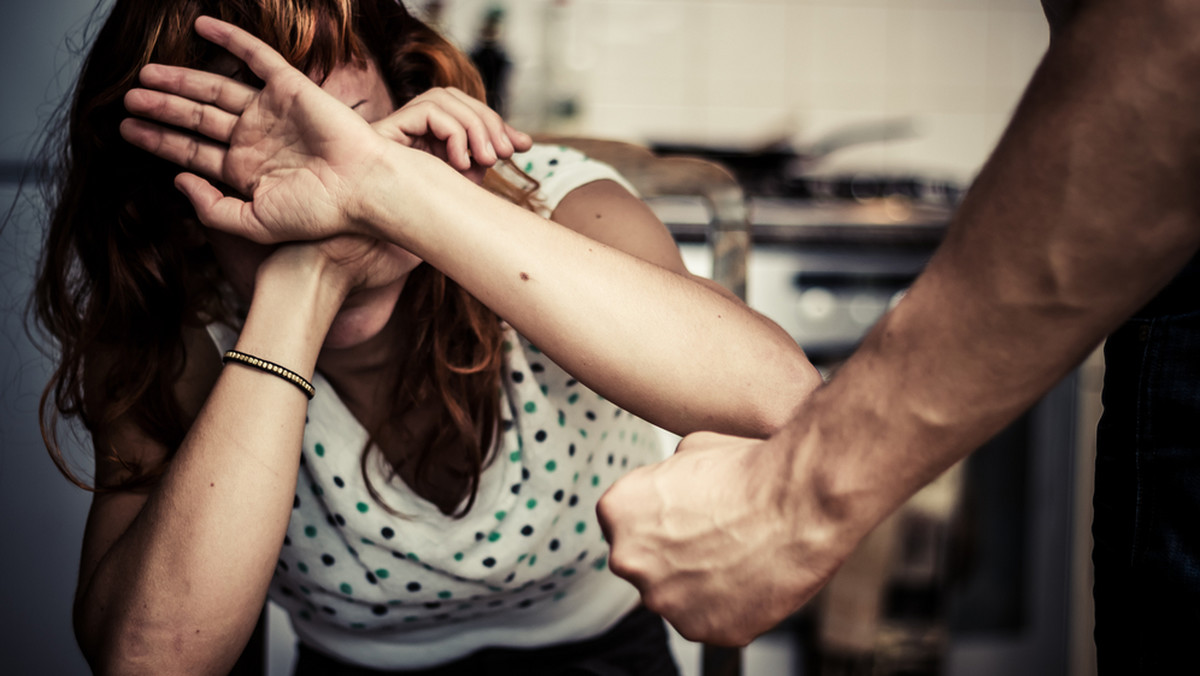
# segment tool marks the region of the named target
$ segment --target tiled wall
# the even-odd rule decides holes
[[[831,156],[823,168],[922,171],[969,179],[994,144],[1046,46],[1048,33],[1038,0],[444,0],[442,28],[461,45],[469,47],[483,11],[498,4],[507,10],[505,41],[515,65],[511,117],[527,128],[547,128],[640,141],[662,140],[753,146],[786,137],[802,148],[847,125],[889,121],[912,126],[910,138],[853,147]],[[578,113],[569,119],[547,115],[548,101],[574,99]],[[419,12],[426,0],[409,0]]]

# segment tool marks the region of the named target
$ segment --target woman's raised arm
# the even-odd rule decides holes
[[[641,250],[644,240],[626,235],[646,230],[647,214],[610,195],[604,207],[630,220],[606,243],[544,219],[483,190],[433,156],[387,141],[255,37],[228,24],[202,17],[196,30],[246,62],[266,84],[260,94],[232,97],[221,94],[234,84],[217,75],[148,66],[142,82],[155,90],[134,90],[127,99],[133,112],[205,135],[205,141],[143,121],[127,121],[122,127],[130,141],[203,176],[235,186],[249,201],[224,195],[197,174],[183,173],[176,184],[188,195],[205,225],[262,242],[315,239],[346,233],[366,234],[407,248],[461,284],[567,369],[602,395],[657,424],[680,433],[709,429],[754,436],[766,435],[785,422],[795,405],[819,383],[819,376],[787,334],[731,298],[694,279],[678,266]]]

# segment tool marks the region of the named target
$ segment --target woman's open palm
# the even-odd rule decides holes
[[[266,84],[262,90],[217,74],[151,63],[141,71],[141,83],[150,89],[133,89],[125,99],[129,111],[187,132],[132,118],[121,125],[122,135],[132,143],[190,171],[179,175],[175,185],[187,195],[203,224],[262,243],[319,239],[339,234],[366,232],[362,225],[352,221],[348,211],[355,187],[386,141],[359,116],[323,90],[264,43],[238,27],[204,16],[196,21],[196,32],[240,58]],[[224,183],[240,194],[232,197],[221,192],[210,181]]]

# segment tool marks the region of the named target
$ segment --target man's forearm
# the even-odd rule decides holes
[[[1194,253],[1200,240],[1197,199],[1200,189],[1200,13],[1193,3],[1099,1],[1084,5],[1054,41],[1002,141],[973,186],[941,248],[900,305],[877,326],[832,382],[815,396],[795,425],[823,449],[797,466],[799,471],[818,471],[831,495],[865,508],[869,522],[879,518],[931,478],[995,434],[1066,374],[1115,326],[1154,294]]]

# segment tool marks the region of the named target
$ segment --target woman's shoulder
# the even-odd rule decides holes
[[[602,180],[612,180],[636,195],[634,187],[610,165],[594,159],[577,149],[561,144],[535,144],[530,150],[513,156],[513,162],[516,167],[539,184],[537,195],[539,202],[552,212],[568,193],[586,184]]]

